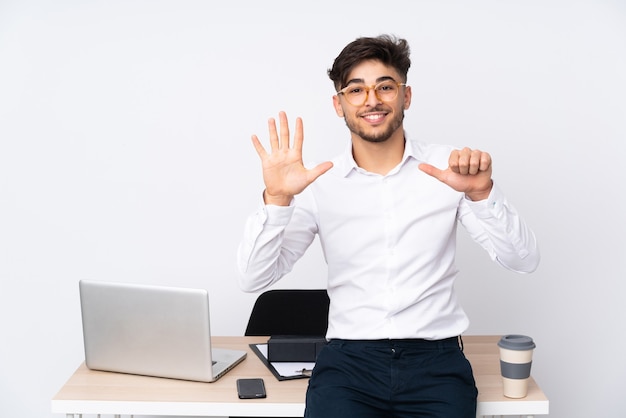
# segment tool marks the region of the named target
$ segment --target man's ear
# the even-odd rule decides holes
[[[407,110],[410,106],[411,102],[412,94],[411,86],[405,86],[404,99],[404,109]]]
[[[334,95],[333,98],[333,105],[335,109],[337,115],[342,118],[344,117],[344,113],[338,95]]]

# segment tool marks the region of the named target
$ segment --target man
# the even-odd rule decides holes
[[[311,418],[352,417],[475,417],[477,392],[470,365],[465,358],[458,342],[469,321],[457,302],[453,286],[458,271],[454,265],[456,226],[459,222],[496,262],[513,271],[530,272],[537,267],[539,256],[534,236],[492,180],[492,161],[488,152],[427,144],[407,138],[403,128],[404,111],[410,107],[412,92],[406,81],[410,63],[408,42],[387,35],[374,38],[358,38],[343,49],[328,73],[338,93],[332,98],[337,116],[344,118],[351,135],[351,144],[342,155],[308,170],[302,163],[303,123],[297,118],[292,143],[286,113],[280,113],[278,130],[274,119],[269,119],[269,152],[255,135],[251,140],[262,162],[265,187],[261,208],[249,218],[238,254],[242,290],[255,291],[266,288],[288,273],[318,234],[328,266],[328,291],[330,298],[328,344],[320,353],[307,391],[306,416]]]

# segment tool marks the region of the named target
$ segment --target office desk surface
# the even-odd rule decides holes
[[[104,372],[89,370],[83,363],[54,397],[51,404],[53,413],[74,414],[117,414],[140,415],[218,416],[303,416],[306,389],[309,379],[278,381],[249,348],[249,344],[266,342],[268,337],[213,337],[213,347],[242,349],[248,352],[247,358],[215,383],[205,383]],[[472,365],[479,393],[477,416],[492,415],[535,415],[548,414],[549,402],[534,380],[530,379],[528,396],[522,399],[510,399],[503,396],[497,344],[499,336],[464,336],[464,352]],[[267,394],[266,399],[239,400],[234,383],[238,378],[262,377],[265,381]]]

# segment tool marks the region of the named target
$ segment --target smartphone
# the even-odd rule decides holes
[[[243,379],[238,379],[236,382],[238,395],[240,399],[251,399],[266,398],[266,392],[264,382],[262,378],[247,378]]]

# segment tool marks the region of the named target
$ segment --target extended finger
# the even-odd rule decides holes
[[[316,166],[310,170],[309,171],[311,178],[311,182],[313,181],[333,167],[333,163],[329,161],[326,161]]]
[[[303,147],[303,141],[304,137],[303,128],[303,122],[302,120],[299,116],[296,120],[295,132],[294,139],[293,148],[296,150],[301,152]]]
[[[274,150],[279,149],[280,145],[279,143],[278,134],[276,126],[276,122],[274,118],[270,118],[268,121],[268,126],[270,138],[270,144],[271,150]]]
[[[439,169],[436,167],[430,164],[424,163],[420,163],[418,166],[419,169],[425,173],[439,180],[439,181],[443,181],[444,179],[444,171]]]
[[[256,135],[252,135],[251,139],[254,147],[257,153],[262,159],[266,157],[267,153],[265,149]]]
[[[281,111],[279,112],[280,128],[280,148],[287,149],[289,148],[290,135],[289,130],[287,117],[285,112]]]

